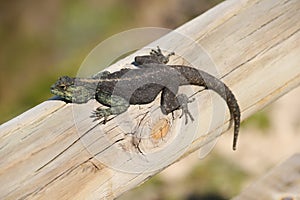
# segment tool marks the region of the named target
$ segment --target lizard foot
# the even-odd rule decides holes
[[[157,46],[157,50],[153,49],[151,50],[150,55],[151,56],[155,57],[155,58],[161,63],[167,64],[169,60],[170,57],[176,54],[173,52],[172,52],[167,55],[166,56],[162,54],[161,49],[160,50],[159,46]]]
[[[116,97],[118,96],[113,96],[112,99],[112,100],[116,101],[112,103],[115,103],[113,104],[119,103],[120,105],[110,107],[105,109],[105,108],[98,107],[95,111],[93,111],[92,115],[89,117],[95,118],[94,121],[102,119],[104,120],[100,122],[104,124],[108,121],[108,117],[112,115],[118,115],[124,112],[128,109],[129,105],[128,103],[121,98]]]
[[[91,116],[89,117],[96,118],[92,121],[95,121],[97,120],[104,119],[100,122],[104,124],[106,123],[108,118],[111,114],[110,109],[97,108],[95,111],[93,111]]]
[[[194,119],[188,108],[188,103],[190,103],[194,101],[196,99],[194,98],[190,100],[189,99],[185,94],[180,94],[176,97],[180,105],[179,109],[183,110],[182,111],[182,113],[179,118],[182,118],[184,114],[185,118],[185,124],[189,123],[188,122],[188,117],[190,117],[191,121],[194,121]]]

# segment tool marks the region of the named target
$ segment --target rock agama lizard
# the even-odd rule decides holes
[[[130,105],[134,105],[147,104],[151,102],[161,93],[161,100],[160,107],[163,114],[167,115],[173,111],[181,109],[187,123],[188,117],[194,120],[188,109],[188,103],[192,101],[184,94],[178,94],[179,86],[186,85],[192,85],[201,86],[205,89],[213,90],[221,96],[226,102],[231,115],[231,122],[234,122],[234,129],[233,148],[235,151],[240,125],[240,111],[239,106],[235,97],[231,91],[222,81],[211,75],[201,70],[187,66],[179,65],[167,65],[170,56],[174,55],[174,52],[166,56],[162,54],[159,48],[156,50],[152,50],[149,55],[140,56],[136,56],[133,64],[137,67],[134,69],[125,68],[112,73],[105,71],[90,78],[73,78],[66,76],[61,77],[51,88],[52,93],[68,101],[75,103],[85,103],[91,99],[95,99],[100,103],[109,108],[97,108],[92,115],[95,119],[102,119],[104,124],[110,115],[118,115],[126,111]]]

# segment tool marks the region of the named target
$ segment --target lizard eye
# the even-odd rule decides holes
[[[62,90],[66,90],[67,86],[66,88],[66,85],[62,84],[63,85],[59,85],[59,88]]]

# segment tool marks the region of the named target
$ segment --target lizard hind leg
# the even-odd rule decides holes
[[[189,97],[187,95],[183,94],[178,94],[177,96],[172,92],[169,89],[165,88],[162,93],[161,100],[161,109],[163,113],[167,115],[167,114],[172,113],[172,114],[174,117],[173,112],[176,110],[182,110],[182,112],[179,118],[183,118],[181,117],[185,116],[185,124],[189,123],[188,122],[188,118],[190,118],[192,122],[194,119],[188,108],[188,103],[190,103],[194,101],[196,99],[189,99]]]
[[[157,50],[153,49],[151,50],[150,55],[137,56],[134,58],[134,62],[132,64],[138,67],[143,67],[144,64],[167,64],[169,60],[170,57],[176,53],[172,52],[165,56],[162,52],[160,48],[158,47],[157,46]]]
[[[165,56],[162,52],[160,48],[158,47],[160,46],[157,46],[157,50],[153,49],[151,50],[150,55],[150,56],[155,58],[155,61],[156,59],[159,63],[166,64],[168,63],[170,57],[176,54],[173,52],[172,52]]]

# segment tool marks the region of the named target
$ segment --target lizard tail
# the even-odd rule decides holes
[[[230,112],[231,117],[230,122],[234,121],[234,129],[233,146],[233,150],[236,150],[237,143],[239,130],[240,128],[240,109],[236,99],[234,95],[231,91],[222,81],[211,75],[201,70],[186,66],[180,66],[173,65],[169,66],[172,67],[176,69],[180,72],[182,76],[180,85],[195,85],[204,87],[206,89],[212,90],[219,94],[226,102]]]

